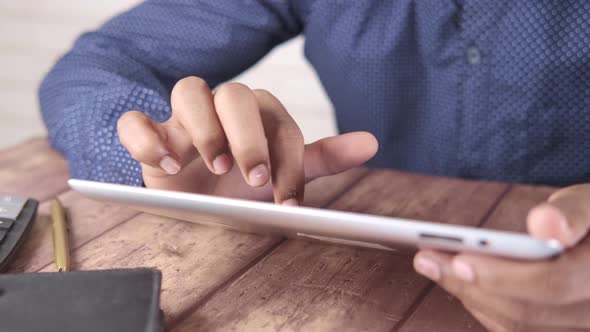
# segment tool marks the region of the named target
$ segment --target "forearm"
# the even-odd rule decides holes
[[[125,111],[138,110],[161,122],[170,117],[169,95],[173,84],[181,78],[192,75],[203,77],[212,87],[236,75],[259,59],[276,44],[296,34],[298,28],[294,22],[292,26],[285,26],[286,17],[276,17],[277,13],[287,13],[288,6],[281,2],[253,3],[225,0],[192,2],[174,1],[146,1],[134,9],[111,20],[97,31],[81,37],[70,52],[52,69],[40,87],[40,105],[52,145],[65,154],[73,177],[137,185],[141,185],[141,175],[138,163],[134,161],[120,143],[116,131],[116,122]]]
[[[46,77],[40,88],[40,102],[43,117],[47,127],[51,144],[64,154],[69,163],[71,173],[73,177],[103,181],[140,185],[141,181],[139,166],[120,144],[116,132],[116,121],[126,110],[139,109],[156,119],[164,120],[169,116],[168,93],[162,83],[145,67],[120,51],[103,49],[89,45],[100,45],[101,37],[97,35],[86,35],[78,43],[77,48],[63,58]]]

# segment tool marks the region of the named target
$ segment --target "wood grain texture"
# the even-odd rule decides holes
[[[222,290],[174,328],[175,331],[248,330],[275,331],[279,330],[326,331],[388,331],[403,318],[406,312],[430,283],[413,272],[411,261],[412,257],[406,253],[396,253],[291,240],[281,245],[239,279]],[[373,171],[332,205],[332,209],[471,225],[477,225],[507,187],[504,185],[427,177],[388,171]]]
[[[532,186],[520,185],[511,187],[511,189],[503,199],[493,213],[484,224],[483,228],[509,231],[526,232],[526,218],[530,209],[536,205],[546,201],[551,194],[558,188],[542,186]]]
[[[143,267],[152,267],[160,269],[163,273],[161,306],[166,314],[168,320],[172,320],[189,308],[209,291],[240,270],[256,257],[264,253],[271,247],[281,241],[281,238],[240,233],[216,227],[210,227],[147,214],[141,214],[77,250],[73,258],[77,269],[84,270]]]
[[[424,299],[399,330],[403,332],[418,332],[435,330],[448,331],[486,331],[465,309],[460,302],[440,288],[436,286]],[[527,229],[525,221],[529,210],[537,204],[545,201],[556,188],[527,186],[513,186],[486,221],[483,228],[523,232]]]
[[[68,167],[60,154],[52,150],[44,139],[36,139],[0,152],[0,191],[45,200],[58,194],[70,216],[74,269],[102,269],[145,266],[159,268],[163,273],[162,304],[172,331],[212,330],[252,330],[405,331],[484,331],[483,327],[463,309],[459,301],[413,272],[410,253],[403,248],[396,253],[242,233],[140,213],[123,206],[89,200],[67,189]],[[389,171],[354,170],[332,177],[319,179],[306,186],[306,206],[320,207],[329,204],[330,209],[470,225],[482,224],[486,228],[525,232],[525,218],[530,208],[546,199],[556,188],[520,186],[429,177]],[[44,202],[32,231],[11,267],[12,272],[54,270],[49,214],[49,203]]]
[[[22,144],[2,151],[0,151],[0,194],[8,194],[26,197],[31,197],[43,201],[67,189],[67,185],[68,171],[66,162],[60,154],[51,148],[46,139],[33,139]]]
[[[155,267],[163,272],[162,306],[169,322],[183,316],[218,287],[234,277],[240,275],[260,257],[264,257],[267,253],[283,241],[283,238],[241,233],[217,227],[206,226],[142,213],[116,227],[112,227],[105,233],[75,251],[72,257],[75,268],[84,270],[141,267]],[[308,205],[321,206],[338,196],[365,174],[366,170],[358,169],[309,184]],[[123,213],[114,211],[112,216],[101,216],[93,221],[98,223],[112,219],[120,220]],[[44,271],[53,270],[53,266],[47,266]],[[72,203],[74,207],[81,203]],[[78,222],[77,218],[73,217],[74,222]]]
[[[138,214],[139,213],[120,205],[99,202],[88,199],[73,191],[69,191],[59,196],[68,216],[68,227],[70,239],[70,246],[73,251],[72,256],[76,256],[75,249],[83,245],[108,230]],[[27,272],[36,271],[45,267],[45,270],[51,271],[55,270],[53,251],[52,232],[50,214],[50,203],[48,200],[39,207],[38,216],[33,224],[31,231],[10,268],[11,272]],[[77,266],[73,264],[72,268],[77,270]]]
[[[51,148],[46,139],[34,139],[0,152],[0,192],[25,197],[32,197],[42,201],[49,199],[60,193],[66,192],[59,196],[71,217],[70,229],[72,240],[71,247],[76,248],[107,230],[137,214],[135,211],[111,204],[100,203],[88,200],[73,192],[67,190],[68,169],[65,161],[60,154]],[[51,225],[49,215],[49,202],[41,203],[37,218],[34,222],[31,230],[10,267],[10,272],[28,272],[38,270],[54,262],[51,235]]]
[[[369,173],[369,170],[365,168],[357,168],[335,175],[316,179],[307,184],[305,188],[304,206],[313,207],[323,207],[345,193],[360,180]]]
[[[487,331],[483,326],[464,309],[460,301],[446,292],[441,288],[435,285],[428,294],[418,305],[416,311],[410,314],[406,322],[399,328],[394,329],[393,331],[413,332],[436,331],[447,331],[460,332],[464,331],[475,332],[483,332]]]

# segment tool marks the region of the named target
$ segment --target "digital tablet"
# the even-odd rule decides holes
[[[271,233],[291,237],[317,240],[341,244],[392,250],[397,250],[400,245],[436,249],[454,252],[473,252],[519,259],[535,260],[548,258],[560,254],[563,249],[559,241],[535,239],[524,234],[490,230],[422,221],[304,207],[296,207],[282,206],[271,203],[234,199],[190,193],[150,189],[130,186],[73,179],[68,182],[71,188],[90,198],[121,203],[141,208],[141,210],[161,214],[188,221],[226,226],[253,233]]]

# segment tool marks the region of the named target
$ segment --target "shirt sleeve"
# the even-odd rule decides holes
[[[50,144],[64,154],[68,162],[72,177],[99,181],[138,185],[142,184],[140,165],[129,154],[119,141],[116,129],[117,120],[125,111],[136,110],[142,111],[157,121],[165,121],[171,114],[169,96],[174,83],[184,77],[193,75],[201,77],[214,86],[240,73],[262,57],[274,46],[298,34],[302,30],[287,0],[168,0],[147,1],[109,21],[96,31],[84,34],[77,40],[72,49],[59,60],[41,83],[39,94],[42,115],[47,128]]]

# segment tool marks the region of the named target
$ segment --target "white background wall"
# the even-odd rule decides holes
[[[0,0],[0,148],[12,145],[31,137],[45,135],[45,130],[39,114],[37,94],[37,88],[41,79],[58,57],[66,51],[80,33],[93,29],[110,17],[140,2],[136,0]],[[297,38],[277,48],[256,66],[235,79],[254,88],[266,88],[279,97],[299,124],[308,142],[334,134],[336,130],[334,125],[332,108],[311,68],[303,58],[303,38]]]

